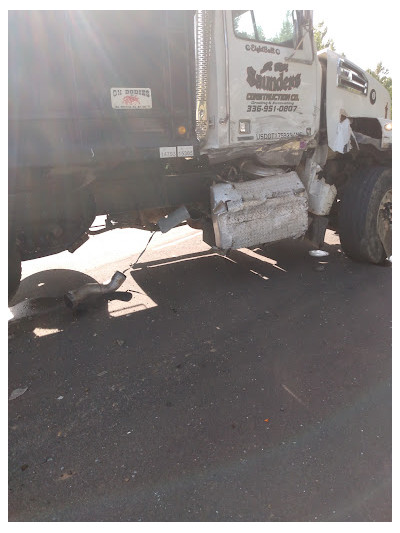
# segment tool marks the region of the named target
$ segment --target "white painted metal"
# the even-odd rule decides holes
[[[233,27],[232,11],[216,11],[214,21],[214,35],[213,50],[210,62],[208,105],[210,124],[207,140],[201,151],[210,155],[219,150],[228,149],[236,150],[241,148],[258,149],[298,138],[311,139],[319,129],[321,69],[309,34],[305,34],[299,49],[274,45],[260,46],[266,44],[240,38],[235,35]],[[300,86],[284,89],[269,90],[259,89],[247,82],[249,66],[259,73],[268,62],[272,62],[272,71],[266,71],[264,75],[279,79],[280,72],[274,68],[286,68],[282,78],[296,78]],[[250,120],[250,133],[245,135],[239,134],[239,124],[240,120]],[[274,165],[273,153],[268,159],[269,164]],[[282,154],[276,151],[276,156],[281,158]],[[302,151],[307,146],[303,142]],[[291,152],[290,146],[285,151]]]
[[[296,50],[292,47],[271,45],[261,46],[265,44],[237,37],[234,32],[232,20],[232,12],[227,11],[228,22],[227,26],[228,36],[230,93],[230,145],[253,142],[250,140],[240,140],[239,129],[239,120],[247,119],[251,121],[251,136],[253,140],[268,143],[290,139],[299,135],[308,136],[314,135],[318,126],[320,93],[317,89],[317,81],[319,66],[309,33],[305,35],[301,46]],[[249,75],[249,68],[263,79],[266,89],[250,84],[255,81]],[[311,64],[297,61],[313,62]],[[266,51],[258,51],[259,47]]]
[[[391,103],[389,93],[378,81],[369,74],[362,71],[368,82],[368,90],[366,94],[358,94],[347,88],[338,86],[338,66],[341,56],[330,50],[324,50],[317,55],[327,61],[326,102],[327,129],[328,137],[328,145],[333,151],[338,151],[338,134],[341,135],[341,129],[339,125],[344,117],[367,117],[380,119],[384,119],[390,117],[390,107]]]

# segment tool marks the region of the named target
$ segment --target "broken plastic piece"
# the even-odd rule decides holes
[[[160,219],[157,223],[162,233],[165,233],[179,224],[189,219],[190,215],[185,206],[181,206],[166,217]]]
[[[340,153],[344,153],[348,152],[351,148],[351,141],[352,131],[349,118],[345,118],[343,121],[338,123],[336,130],[336,135],[333,143],[331,149]]]
[[[310,250],[309,253],[310,256],[315,257],[321,257],[328,256],[329,254],[329,252],[321,250]]]

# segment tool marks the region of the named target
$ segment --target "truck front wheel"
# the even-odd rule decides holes
[[[383,167],[375,167],[364,169],[349,180],[344,189],[339,203],[338,226],[342,248],[345,254],[353,260],[378,264],[382,263],[391,256],[392,238],[392,182],[391,169]]]

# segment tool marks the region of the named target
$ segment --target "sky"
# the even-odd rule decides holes
[[[370,68],[374,69],[381,60],[393,78],[395,63],[399,63],[399,59],[395,62],[394,55],[398,48],[395,44],[395,35],[400,31],[395,26],[398,9],[395,8],[396,4],[392,0],[378,1],[372,2],[368,0],[361,2],[354,0],[332,0],[329,2],[325,1],[315,2],[286,2],[279,1],[276,6],[277,9],[312,9],[314,13],[314,27],[319,22],[324,21],[328,30],[327,37],[333,39],[337,52],[341,54],[343,52],[349,60],[364,69]],[[267,13],[273,10],[274,3],[267,0],[255,0],[251,2],[240,0],[216,0],[209,2],[204,0],[195,7],[199,9],[265,9]]]
[[[324,1],[314,8],[314,27],[323,20],[328,30],[326,38],[332,38],[337,52],[344,53],[348,59],[365,70],[369,68],[374,69],[378,62],[382,61],[384,67],[388,68],[393,78],[395,66],[394,55],[398,48],[395,44],[395,20],[398,10],[390,9],[390,3],[382,3],[386,8],[379,10],[375,7],[380,3],[365,4],[366,8],[362,9],[358,6],[364,5],[358,2],[348,2],[347,5],[336,2],[330,4]]]
[[[373,2],[366,0],[364,2],[337,0],[329,2],[302,2],[301,6],[293,2],[279,2],[277,8],[297,9],[314,9],[314,27],[319,22],[323,21],[328,29],[327,37],[333,39],[338,53],[344,52],[347,58],[364,69],[370,68],[374,69],[380,60],[389,71],[392,78],[395,65],[394,54],[397,47],[394,42],[395,36],[395,22],[397,11],[394,7],[394,2]],[[167,5],[159,0],[148,0],[145,6],[141,3],[132,3],[132,1],[120,0],[114,9],[164,9],[244,9],[242,8],[273,10],[273,3],[263,0],[255,0],[246,6],[247,2],[235,0],[219,0],[196,2],[190,0],[182,5],[182,0],[169,0]],[[58,0],[56,9],[113,9],[111,5],[101,1],[73,0],[66,1]],[[16,0],[8,9],[54,9],[54,2],[43,0],[24,1]]]

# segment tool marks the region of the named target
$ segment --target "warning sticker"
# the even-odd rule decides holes
[[[193,146],[178,146],[177,149],[177,156],[180,157],[193,157],[194,153],[193,150]]]
[[[111,88],[111,103],[113,108],[122,110],[131,109],[152,109],[152,103],[151,88]]]
[[[177,154],[176,147],[172,146],[174,147],[161,147],[159,148],[160,152],[160,158],[166,158],[177,157]]]

